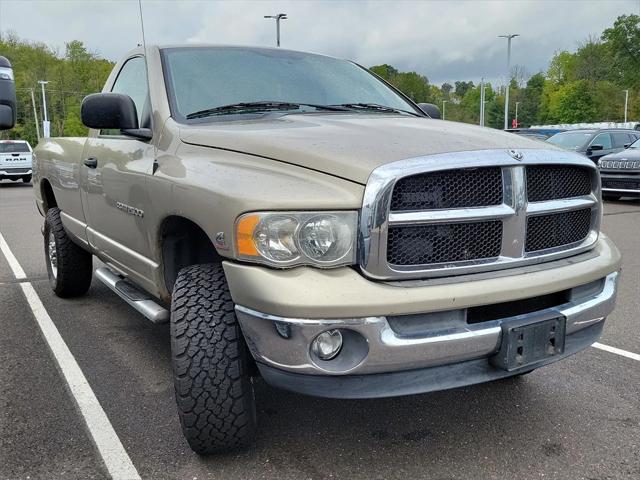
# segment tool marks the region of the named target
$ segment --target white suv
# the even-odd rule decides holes
[[[32,149],[29,143],[23,140],[0,140],[0,180],[6,179],[10,179],[14,181],[21,179],[26,183],[30,182],[32,178]]]

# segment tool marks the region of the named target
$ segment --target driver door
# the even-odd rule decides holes
[[[93,130],[85,148],[82,185],[83,200],[87,217],[87,238],[103,259],[121,271],[142,280],[153,279],[152,272],[159,266],[149,259],[150,251],[144,215],[149,203],[146,187],[146,176],[152,174],[154,159],[154,147],[152,142],[124,135],[118,130]],[[132,98],[136,106],[140,128],[151,128],[150,104],[144,57],[134,56],[124,63],[112,87],[111,92],[126,94]]]

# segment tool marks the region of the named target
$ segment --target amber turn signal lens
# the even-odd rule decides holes
[[[237,248],[238,254],[252,256],[259,256],[259,253],[256,248],[253,238],[254,231],[260,220],[259,215],[249,215],[241,217],[237,224],[237,230],[236,234],[237,242]]]

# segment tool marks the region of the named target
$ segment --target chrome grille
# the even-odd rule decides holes
[[[538,251],[576,243],[584,240],[588,235],[590,231],[591,213],[591,209],[582,209],[580,210],[529,217],[527,220],[527,229],[525,249],[526,252]]]
[[[359,258],[361,268],[366,275],[379,279],[425,278],[478,272],[542,262],[573,255],[591,248],[597,239],[600,219],[599,184],[597,169],[591,161],[574,153],[537,149],[524,151],[522,156],[503,150],[460,152],[416,158],[384,165],[373,172],[366,187],[361,222]]]
[[[415,265],[461,261],[482,258],[496,258],[501,252],[502,222],[498,221],[484,222],[462,223],[431,225],[407,226],[393,227],[389,229],[387,260],[391,265]]]
[[[589,170],[584,168],[561,165],[535,165],[526,168],[527,184],[527,197],[529,202],[568,198],[587,195],[591,194],[591,180]]]
[[[624,190],[640,190],[640,178],[636,179],[622,179],[602,178],[602,185],[603,189]]]
[[[494,205],[499,205],[503,200],[501,168],[493,167],[480,168],[432,172],[409,176],[399,179],[394,187],[391,202],[391,211],[425,210]]]

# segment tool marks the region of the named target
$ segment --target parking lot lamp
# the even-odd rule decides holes
[[[276,15],[265,15],[264,18],[271,18],[276,20],[276,39],[277,47],[280,47],[280,20],[283,20],[288,18],[286,13],[280,13]]]
[[[445,117],[445,106],[448,102],[447,100],[443,100],[442,103],[443,106],[442,111],[442,118],[444,121]]]
[[[626,124],[627,120],[628,104],[628,102],[629,90],[627,89],[623,91],[625,92],[625,97],[624,116],[624,121]]]
[[[518,107],[521,102],[517,101],[515,105],[515,118],[516,128],[519,127],[518,114]]]
[[[507,38],[507,79],[505,91],[505,103],[504,126],[505,131],[508,127],[508,113],[509,97],[510,75],[510,67],[511,45],[511,40],[515,37],[519,36],[519,34],[509,34],[505,35],[499,35],[499,38]]]
[[[47,81],[39,80],[38,82],[41,86],[42,91],[43,111],[43,138],[50,138],[50,129],[47,111],[46,99],[45,90],[44,86],[50,82]]]

